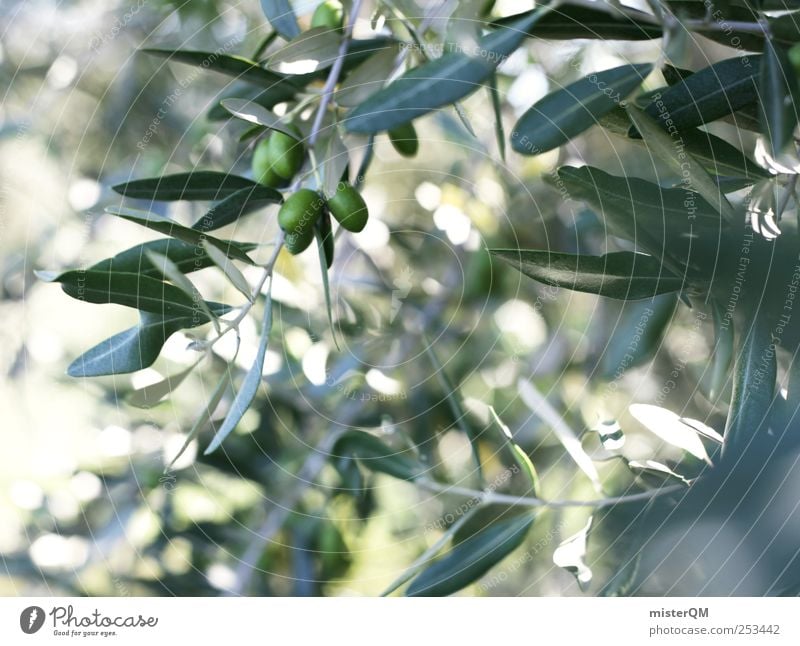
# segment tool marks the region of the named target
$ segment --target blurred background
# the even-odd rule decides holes
[[[157,0],[6,1],[0,10],[0,241],[2,272],[0,287],[0,425],[4,437],[0,461],[0,595],[375,595],[438,538],[461,498],[424,492],[406,483],[366,473],[361,490],[348,489],[317,448],[333,430],[353,427],[378,432],[394,447],[412,443],[442,481],[466,482],[472,469],[467,439],[459,429],[425,347],[427,339],[477,421],[493,406],[536,465],[546,498],[596,498],[598,493],[552,432],[553,413],[574,431],[599,472],[607,494],[625,493],[639,481],[620,457],[696,469],[699,461],[650,432],[626,410],[634,402],[683,410],[720,431],[725,419],[695,388],[695,376],[706,366],[711,338],[697,310],[676,309],[673,296],[626,305],[540,285],[490,261],[485,246],[603,252],[607,239],[600,220],[580,203],[566,202],[544,181],[557,165],[591,163],[613,173],[645,174],[644,156],[598,128],[564,149],[533,158],[500,157],[489,95],[478,92],[463,104],[476,136],[471,136],[452,109],[419,121],[422,153],[412,161],[399,157],[381,136],[363,189],[372,216],[365,232],[340,238],[331,279],[340,349],[335,348],[328,327],[318,261],[313,253],[280,259],[275,285],[276,315],[260,398],[219,452],[202,458],[209,429],[168,469],[235,348],[220,342],[215,365],[191,374],[165,403],[145,410],[127,403],[131,392],[194,362],[188,333],[172,336],[154,367],[131,375],[86,380],[67,378],[65,368],[78,354],[137,321],[132,309],[82,304],[34,277],[34,270],[85,266],[154,236],[135,225],[103,214],[103,207],[120,201],[108,187],[123,180],[202,168],[249,173],[249,144],[239,142],[243,124],[208,119],[206,113],[230,87],[231,79],[136,53],[139,47],[160,46],[252,55],[269,31],[258,2],[165,2]],[[482,595],[566,595],[590,592],[615,568],[613,532],[598,533],[593,582],[553,563],[555,547],[586,525],[590,509],[542,511],[525,546],[463,593]],[[593,69],[654,58],[658,43],[582,43],[533,42],[504,63],[500,83],[506,126],[552,87],[550,77],[568,80]],[[274,210],[266,209],[223,233],[268,245],[276,233]],[[242,301],[212,270],[203,270],[196,283],[218,300]],[[482,442],[488,482],[502,475],[497,438],[488,432]],[[255,352],[256,323],[247,320],[235,364],[246,371]],[[163,211],[183,222],[195,221],[201,208],[181,201]],[[547,402],[537,410],[520,396],[519,380],[534,386]],[[529,2],[497,2],[496,15],[523,11]],[[425,3],[380,3],[419,17]],[[294,2],[303,26],[317,2]],[[356,137],[345,141],[355,156],[365,144]],[[367,35],[372,2],[356,32]],[[643,339],[631,354],[631,337]]]

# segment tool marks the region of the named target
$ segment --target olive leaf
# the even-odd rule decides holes
[[[236,244],[210,236],[201,231],[183,226],[172,220],[154,213],[129,209],[122,207],[106,207],[106,212],[110,214],[141,225],[158,232],[200,247],[204,241],[215,246],[228,256],[251,265],[255,264],[244,251]]]
[[[662,29],[649,14],[625,6],[624,11],[621,6],[604,3],[597,3],[597,8],[584,5],[567,3],[545,16],[526,31],[530,37],[557,40],[590,39],[615,40],[648,40],[662,37]],[[521,14],[517,14],[498,20],[494,24],[500,26],[506,25],[534,12],[530,11]]]
[[[289,40],[296,37],[301,33],[298,25],[297,20],[289,0],[261,0],[261,5],[263,13],[276,32],[286,39]]]
[[[124,196],[132,198],[156,201],[196,200],[220,200],[228,197],[240,190],[246,188],[256,188],[256,183],[247,178],[216,171],[194,171],[186,173],[181,173],[159,177],[134,180],[112,186],[112,190]]]
[[[196,362],[183,370],[175,374],[166,377],[159,381],[136,390],[128,396],[127,401],[130,405],[140,408],[150,408],[155,406],[172,393],[192,372],[199,362]]]
[[[231,114],[235,117],[253,124],[256,124],[265,128],[279,131],[295,139],[299,139],[296,131],[283,122],[283,118],[275,114],[266,108],[251,100],[236,98],[229,98],[221,101],[221,105]]]
[[[248,370],[238,390],[222,424],[216,432],[204,453],[206,455],[213,453],[236,427],[254,400],[261,382],[265,358],[273,320],[273,305],[270,288],[264,308],[260,338],[254,361]]]
[[[180,288],[151,277],[132,273],[91,270],[73,270],[57,274],[37,273],[40,279],[50,282],[59,282],[64,292],[78,300],[99,304],[117,304],[160,315],[192,318],[202,316],[208,320],[196,302]]]
[[[252,187],[244,188],[235,192],[209,209],[191,228],[198,231],[205,232],[212,231],[236,222],[239,218],[256,211],[266,206],[283,202],[282,195],[274,189],[263,185],[257,185]]]
[[[736,463],[750,448],[753,452],[764,451],[772,442],[766,442],[769,422],[769,412],[774,400],[777,371],[776,349],[773,344],[772,329],[761,316],[755,316],[738,346],[734,364],[733,379],[733,390],[730,407],[723,436],[722,456],[724,461]]]
[[[634,106],[629,104],[627,111],[635,127],[652,151],[669,165],[677,175],[683,178],[691,189],[697,192],[729,222],[734,222],[738,218],[733,208],[724,195],[721,189],[705,169],[681,144],[680,138],[676,141],[667,133],[648,115]]]
[[[537,155],[561,146],[592,126],[603,116],[612,110],[642,83],[653,68],[650,64],[625,65],[591,74],[563,88],[549,94],[537,102],[523,114],[516,124],[511,136],[512,148],[520,154]]]
[[[759,73],[760,56],[752,56],[745,60],[739,57],[723,60],[690,75],[663,92],[646,109],[647,114],[667,127],[673,126],[680,130],[714,121],[750,105],[756,105],[758,98],[757,78]]]
[[[139,324],[115,335],[101,342],[74,360],[68,368],[67,374],[72,377],[95,377],[135,372],[148,367],[154,363],[167,339],[178,330],[193,328],[208,322],[200,312],[198,317],[168,317],[141,311]],[[229,307],[216,303],[209,304],[218,316],[229,311]]]
[[[325,69],[331,66],[339,56],[342,34],[327,27],[317,27],[298,35],[270,56],[266,64],[268,68],[283,74],[303,74]]]
[[[418,66],[373,95],[345,116],[344,127],[351,132],[368,134],[388,130],[411,121],[440,107],[451,104],[476,91],[506,57],[519,47],[525,36],[525,32],[551,9],[545,6],[483,37],[466,51],[449,51],[439,58]]]
[[[651,298],[656,295],[681,290],[684,286],[684,279],[671,273],[654,257],[631,252],[614,252],[601,256],[578,255],[540,250],[516,249],[489,249],[490,253],[500,258],[526,275],[544,284],[625,300]]]
[[[797,109],[800,98],[800,88],[798,87],[797,74],[785,50],[771,40],[766,40],[761,62],[759,86],[760,98],[759,109],[761,132],[767,137],[770,151],[774,157],[779,154],[790,140],[798,121]]]
[[[414,457],[410,457],[408,449],[401,451],[392,449],[381,440],[375,436],[363,431],[347,431],[338,439],[332,451],[334,455],[341,457],[350,457],[358,459],[365,467],[373,471],[383,473],[402,480],[414,480],[424,475],[426,468]]]
[[[259,86],[263,88],[279,87],[285,85],[291,88],[291,82],[281,75],[275,73],[265,69],[256,62],[243,57],[216,52],[193,51],[152,48],[146,48],[139,51],[173,61],[196,66],[230,76]],[[300,88],[294,87],[295,92]]]
[[[553,554],[553,563],[574,575],[581,590],[585,592],[592,580],[592,571],[586,563],[587,540],[594,518],[590,516],[586,524],[575,534],[562,541],[555,550]]]
[[[420,573],[411,583],[406,592],[406,596],[443,596],[451,594],[474,582],[523,543],[536,517],[532,513],[526,512],[497,522],[481,530],[458,544],[445,556]]]

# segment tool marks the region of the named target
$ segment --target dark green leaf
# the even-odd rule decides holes
[[[734,463],[747,452],[769,451],[765,448],[773,443],[767,441],[769,412],[774,399],[777,370],[776,348],[773,343],[772,329],[765,317],[755,316],[748,320],[749,327],[738,346],[734,366],[732,400],[725,427],[722,455],[725,461]]]
[[[665,294],[652,299],[626,303],[617,318],[610,322],[612,332],[604,349],[599,364],[601,378],[608,380],[616,379],[630,369],[652,359],[659,347],[677,304],[677,298],[672,294]]]
[[[534,521],[534,516],[529,513],[524,513],[495,523],[458,544],[444,557],[419,574],[412,582],[406,592],[406,596],[445,596],[453,593],[476,581],[491,568],[502,560],[523,542]]]
[[[253,188],[257,186],[255,182],[246,178],[221,172],[209,171],[194,171],[187,173],[182,173],[160,177],[135,180],[113,186],[113,190],[122,195],[132,198],[157,201],[196,200],[220,200],[228,197],[244,188]]]
[[[214,206],[192,226],[192,229],[203,232],[212,231],[235,222],[241,217],[271,204],[281,203],[283,199],[281,194],[276,190],[266,186],[256,185],[235,192]]]
[[[684,189],[665,189],[653,183],[634,177],[615,177],[595,168],[586,166],[581,168],[565,167],[560,168],[555,179],[547,181],[566,191],[571,199],[585,201],[601,215],[612,233],[631,241],[649,254],[663,261],[675,275],[687,274],[693,283],[705,285],[714,275],[720,251],[719,236],[726,229],[718,213],[698,195]]]
[[[94,264],[88,269],[121,273],[137,273],[144,276],[159,277],[161,273],[146,259],[145,252],[150,251],[166,256],[184,273],[200,270],[215,264],[202,247],[172,238],[151,241],[135,246],[112,257]],[[239,248],[242,253],[255,249],[257,245],[249,243],[237,243],[225,240],[225,243]]]
[[[76,299],[91,303],[104,304],[113,303],[165,316],[184,317],[192,318],[197,317],[208,320],[196,303],[181,289],[157,279],[133,273],[122,273],[94,270],[72,270],[54,277],[40,274],[42,278],[61,283],[64,292]]]
[[[709,396],[712,402],[718,399],[724,390],[730,377],[730,370],[733,357],[734,337],[733,323],[732,319],[716,301],[712,305],[713,319],[715,334],[715,340],[713,354],[712,370],[709,388]]]
[[[415,479],[424,473],[425,467],[413,457],[409,457],[409,450],[398,451],[391,448],[378,438],[368,433],[361,431],[347,431],[337,441],[332,453],[339,457],[353,457],[359,460],[363,465],[371,470],[387,474],[396,478],[410,481]]]
[[[267,109],[271,109],[277,104],[293,99],[300,90],[294,83],[285,78],[283,81],[266,89],[256,88],[249,84],[233,85],[231,90],[225,93],[219,102],[208,111],[207,118],[212,121],[227,120],[232,114],[223,106],[222,102],[233,99],[259,105]]]
[[[557,40],[588,39],[617,40],[647,40],[662,37],[662,29],[649,15],[626,7],[624,12],[612,4],[598,3],[598,8],[566,4],[547,14],[538,22],[528,29],[528,35],[537,38]],[[533,12],[527,12],[498,20],[495,24],[506,25]]]
[[[221,103],[224,108],[234,116],[250,123],[259,125],[269,129],[277,130],[286,134],[295,139],[299,139],[296,131],[288,125],[282,122],[282,118],[255,102],[242,99],[233,98],[229,99],[224,99]]]
[[[649,148],[672,168],[674,172],[686,182],[690,188],[698,193],[729,222],[736,220],[737,216],[721,189],[705,169],[682,145],[679,137],[675,138],[660,128],[656,121],[651,117],[634,106],[630,104],[627,108],[629,116],[637,130],[644,139]]]
[[[272,325],[272,299],[270,294],[266,300],[259,343],[254,361],[247,373],[232,403],[222,424],[212,439],[204,454],[208,455],[217,449],[238,424],[251,405],[257,393],[262,379],[265,357]]]
[[[223,74],[267,88],[285,83],[285,78],[263,68],[254,61],[242,57],[212,52],[160,49],[156,48],[147,48],[140,50],[146,53],[158,56],[169,60],[196,66]]]
[[[765,44],[762,58],[759,85],[760,99],[760,118],[761,130],[769,143],[769,149],[773,156],[779,155],[791,138],[798,120],[798,99],[800,95],[796,73],[784,49],[769,40]]]
[[[168,218],[156,214],[119,207],[108,207],[105,212],[136,223],[163,234],[176,238],[190,244],[199,246],[205,241],[213,245],[230,257],[251,265],[255,264],[241,249],[238,244],[212,237],[201,231],[181,225]]]
[[[657,259],[650,256],[628,252],[615,252],[600,256],[579,255],[544,251],[516,249],[490,249],[491,253],[499,257],[526,275],[542,283],[565,288],[619,299],[632,300],[652,297],[659,294],[681,290],[684,285],[683,279],[667,271]]]
[[[746,59],[737,57],[725,60],[705,68],[691,75],[667,89],[663,94],[647,107],[646,112],[665,127],[673,125],[680,130],[711,122],[731,114],[747,106],[756,104],[758,97],[758,91],[756,83],[760,56],[753,56]]]
[[[296,37],[301,33],[293,10],[288,0],[261,0],[261,4],[262,10],[265,16],[274,29],[283,37],[288,40]]]
[[[440,107],[451,104],[476,91],[506,57],[518,48],[525,36],[524,32],[539,20],[549,9],[544,7],[480,39],[469,51],[447,52],[441,57],[413,69],[372,96],[345,117],[345,126],[349,131],[368,134],[388,130],[409,122]]]
[[[598,119],[612,110],[624,99],[639,86],[652,69],[652,64],[626,65],[592,74],[546,96],[525,112],[516,124],[511,136],[512,147],[516,152],[527,155],[537,155],[561,146],[596,123]]]

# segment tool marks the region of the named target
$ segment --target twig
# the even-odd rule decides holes
[[[633,494],[589,500],[549,500],[533,497],[518,496],[487,491],[481,491],[453,485],[444,484],[425,479],[416,479],[413,484],[429,491],[437,493],[449,493],[475,499],[481,504],[493,504],[500,503],[526,507],[573,508],[571,507],[597,507],[618,504],[622,504],[647,500],[679,491],[685,491],[686,487],[682,485],[675,485]]]
[[[312,149],[319,135],[322,123],[329,104],[332,98],[334,89],[338,82],[351,39],[356,20],[362,4],[362,0],[354,0],[342,41],[340,45],[337,58],[332,66],[324,87],[322,91],[322,96],[308,140],[308,147]]]

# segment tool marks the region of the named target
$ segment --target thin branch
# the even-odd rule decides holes
[[[308,147],[312,148],[318,138],[323,120],[334,91],[339,79],[352,36],[356,20],[362,4],[362,0],[354,0],[348,21],[336,60],[332,66],[326,82],[322,92],[322,96],[308,140]]]
[[[533,497],[518,496],[487,491],[481,491],[453,485],[443,484],[425,479],[418,479],[413,482],[421,488],[437,493],[446,493],[463,496],[477,500],[481,504],[494,504],[499,503],[527,507],[567,508],[578,507],[598,507],[616,504],[623,504],[647,500],[679,491],[685,491],[686,487],[682,485],[675,485],[633,494],[589,500],[549,500]]]

